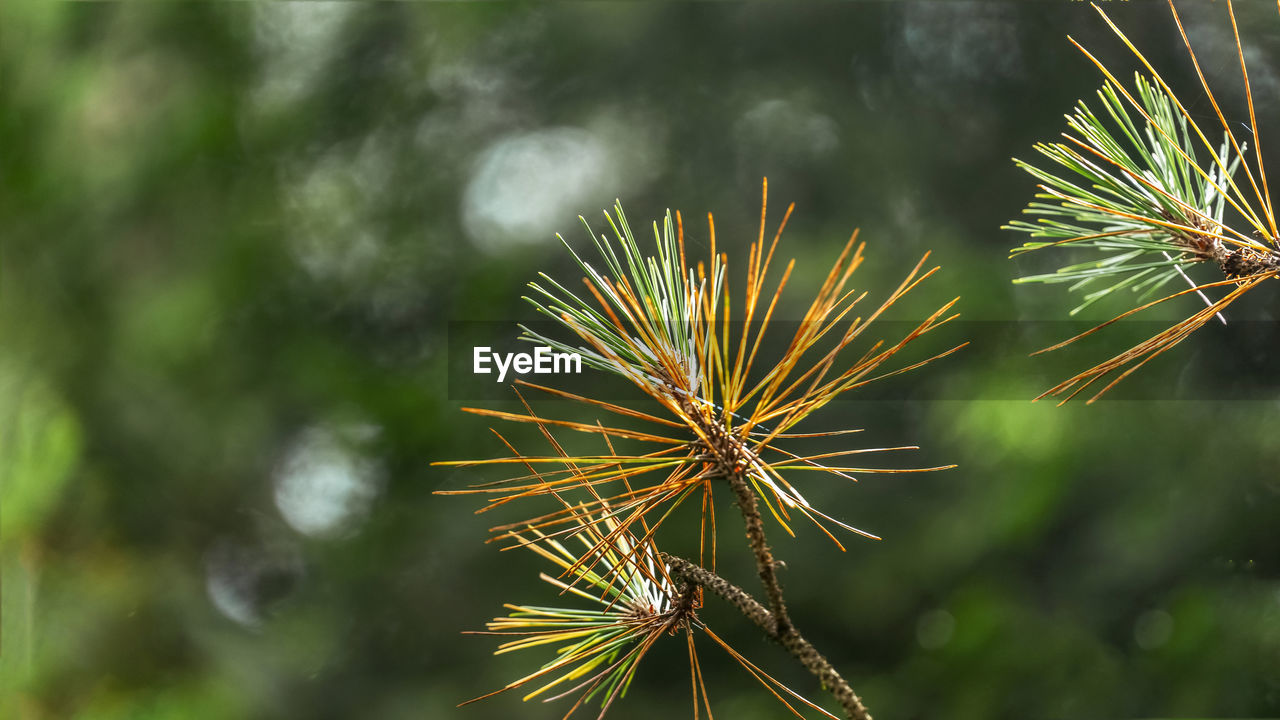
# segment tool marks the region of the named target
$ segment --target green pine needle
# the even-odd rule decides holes
[[[1103,253],[1102,259],[1065,266],[1055,272],[1018,278],[1015,283],[1072,283],[1070,291],[1087,290],[1083,302],[1072,310],[1072,314],[1125,287],[1145,299],[1179,275],[1182,268],[1199,260],[1184,238],[1191,233],[1216,235],[1222,232],[1225,197],[1221,191],[1239,164],[1239,155],[1230,161],[1230,138],[1224,139],[1216,157],[1202,164],[1197,155],[1198,138],[1190,131],[1187,120],[1162,88],[1135,73],[1135,95],[1146,117],[1135,120],[1120,89],[1110,80],[1097,92],[1103,112],[1099,116],[1082,100],[1066,118],[1071,132],[1064,133],[1065,142],[1036,144],[1035,149],[1049,162],[1046,169],[1015,158],[1015,162],[1040,182],[1041,194],[1023,212],[1036,220],[1016,220],[1003,227],[1045,240],[1030,240],[1012,251],[1014,256],[1048,247],[1084,247]]]

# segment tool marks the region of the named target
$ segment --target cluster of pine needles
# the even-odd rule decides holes
[[[1023,212],[1037,217],[1034,222],[1019,219],[1005,227],[1037,238],[1014,250],[1014,255],[1045,248],[1085,248],[1102,256],[1060,268],[1057,272],[1023,277],[1018,282],[1069,283],[1069,290],[1083,292],[1083,301],[1071,314],[1124,288],[1134,293],[1140,304],[1099,326],[1039,352],[1061,348],[1116,322],[1171,299],[1194,293],[1205,306],[1157,335],[1062,382],[1039,397],[1058,396],[1064,403],[1099,381],[1110,378],[1088,401],[1093,402],[1116,384],[1217,317],[1224,322],[1223,310],[1264,281],[1280,276],[1280,237],[1263,159],[1248,68],[1233,4],[1227,3],[1251,132],[1234,131],[1220,102],[1211,89],[1175,6],[1169,5],[1204,94],[1221,127],[1220,140],[1203,130],[1148,60],[1097,4],[1094,8],[1150,75],[1137,74],[1128,87],[1092,54],[1071,40],[1107,78],[1094,107],[1081,100],[1067,120],[1070,130],[1061,142],[1037,144],[1036,149],[1049,163],[1048,169],[1014,159],[1040,182],[1040,194]],[[1188,271],[1195,265],[1217,266],[1218,278],[1204,282],[1193,281]],[[1189,286],[1161,296],[1159,291],[1182,281]]]
[[[740,314],[732,308],[727,255],[717,247],[714,219],[708,214],[710,258],[692,264],[687,258],[683,223],[679,212],[653,224],[654,252],[643,254],[620,206],[604,214],[612,236],[597,233],[583,220],[599,259],[598,268],[562,240],[582,270],[582,290],[576,292],[542,273],[527,300],[574,339],[567,341],[524,328],[522,339],[581,355],[586,365],[637,387],[652,407],[619,404],[566,389],[518,381],[523,413],[465,407],[466,412],[536,427],[554,452],[544,455],[523,454],[495,428],[509,455],[442,465],[519,467],[515,475],[445,494],[481,494],[489,500],[480,512],[538,498],[551,499],[557,510],[492,528],[493,539],[534,551],[560,569],[558,576],[542,575],[565,596],[590,604],[588,610],[509,605],[512,614],[492,621],[490,632],[515,635],[499,652],[555,645],[555,658],[497,692],[536,685],[525,697],[578,695],[566,718],[588,700],[600,700],[602,715],[630,684],[641,658],[660,637],[681,632],[687,639],[695,714],[711,710],[694,646],[694,634],[709,636],[799,717],[805,717],[787,699],[834,717],[778,682],[733,650],[698,619],[703,587],[674,574],[655,544],[658,532],[676,508],[691,500],[700,504],[699,565],[715,568],[715,488],[739,487],[738,506],[747,517],[750,536],[758,499],[779,527],[790,534],[797,519],[810,521],[839,545],[838,530],[875,537],[813,506],[789,476],[814,472],[851,480],[861,473],[928,471],[941,468],[887,469],[861,466],[855,456],[907,448],[856,448],[814,454],[788,449],[798,439],[832,437],[857,431],[799,432],[796,427],[841,394],[885,377],[908,371],[959,348],[889,370],[884,365],[910,343],[954,318],[952,299],[895,341],[876,340],[855,354],[852,348],[892,306],[939,268],[925,269],[927,253],[885,300],[861,313],[867,293],[849,288],[864,255],[856,231],[844,246],[779,358],[763,359],[762,346],[796,261],[789,261],[775,280],[768,280],[780,238],[793,206],[766,243],[767,182],[757,240],[749,246]],[[791,630],[769,559],[762,571],[773,614],[748,599],[741,602],[759,609],[756,620],[779,640]],[[544,417],[525,399],[530,390],[597,412],[594,423]],[[600,454],[571,454],[554,434],[565,430],[598,437]],[[760,563],[765,548],[761,525],[759,538],[749,537]],[[870,717],[850,709],[849,717]]]
[[[524,390],[575,403],[596,415],[591,422],[544,417],[516,390],[523,412],[465,408],[470,413],[534,426],[553,451],[544,455],[523,454],[495,427],[508,455],[442,465],[515,467],[514,475],[443,493],[485,495],[483,511],[538,499],[555,503],[552,510],[492,528],[492,539],[532,551],[559,570],[541,578],[581,608],[507,604],[509,614],[491,621],[487,633],[507,637],[498,653],[554,647],[552,659],[492,694],[523,688],[526,699],[576,697],[565,718],[594,700],[603,714],[628,690],[647,651],[664,637],[682,635],[687,646],[695,718],[712,712],[694,637],[705,637],[724,650],[799,718],[805,708],[836,717],[762,671],[715,634],[699,617],[706,589],[723,596],[802,661],[855,719],[871,717],[841,677],[795,630],[786,611],[758,505],[789,535],[798,519],[809,521],[840,547],[839,530],[874,537],[810,503],[792,478],[805,472],[853,480],[860,473],[941,470],[863,467],[855,456],[914,447],[856,448],[817,453],[801,451],[795,441],[844,435],[858,430],[802,431],[796,428],[837,397],[876,380],[912,370],[959,348],[891,369],[885,364],[910,343],[954,318],[948,301],[894,342],[863,342],[876,320],[939,268],[925,269],[927,253],[888,297],[862,314],[867,293],[849,288],[865,251],[855,232],[840,252],[779,357],[766,359],[769,333],[795,261],[769,274],[792,206],[767,242],[767,182],[758,237],[748,248],[740,311],[731,302],[728,256],[717,248],[714,219],[708,214],[709,258],[690,263],[679,212],[653,224],[654,249],[643,253],[619,205],[605,215],[611,234],[597,234],[584,219],[598,259],[586,260],[561,238],[584,275],[577,291],[542,273],[526,299],[570,340],[522,327],[524,340],[581,356],[585,365],[639,389],[645,404],[615,402],[563,388],[518,381]],[[1280,272],[1280,237],[1257,132],[1238,137],[1209,85],[1175,7],[1169,3],[1183,42],[1222,131],[1220,139],[1202,129],[1152,65],[1099,7],[1103,19],[1148,71],[1126,86],[1096,57],[1076,44],[1107,78],[1093,105],[1082,100],[1068,118],[1064,141],[1036,145],[1047,166],[1016,161],[1039,181],[1040,192],[1024,212],[1036,217],[1007,225],[1033,238],[1013,254],[1049,248],[1083,248],[1101,256],[1019,282],[1066,283],[1084,296],[1074,313],[1123,289],[1136,294],[1138,307],[1047,350],[1056,349],[1169,299],[1195,294],[1206,304],[1180,323],[1048,390],[1064,402],[1107,378],[1090,402],[1221,314],[1235,300]],[[717,488],[730,491],[743,519],[769,607],[715,575]],[[699,562],[666,555],[656,545],[659,530],[687,500],[699,503]],[[1257,128],[1254,99],[1233,5],[1227,2],[1251,128]],[[600,449],[596,454],[571,454],[554,433],[567,431],[594,436]],[[1194,265],[1216,265],[1221,277],[1205,282],[1190,280]]]

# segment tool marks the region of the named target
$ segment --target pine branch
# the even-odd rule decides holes
[[[736,607],[744,617],[750,620],[772,637],[777,636],[777,627],[772,613],[747,592],[716,574],[686,559],[664,553],[662,557],[672,578],[694,584],[712,592]]]
[[[510,455],[474,461],[442,461],[434,464],[522,466],[526,473],[441,494],[490,494],[485,510],[535,498],[555,498],[562,508],[492,529],[495,539],[513,541],[554,561],[563,571],[559,578],[543,578],[564,592],[602,600],[606,606],[589,617],[574,609],[509,606],[517,614],[494,621],[501,631],[527,634],[503,648],[526,648],[564,640],[559,658],[507,688],[560,676],[528,696],[585,678],[556,697],[580,693],[572,711],[588,700],[601,700],[601,715],[624,692],[648,646],[664,633],[682,630],[688,644],[696,718],[699,706],[711,713],[694,647],[694,635],[714,641],[800,719],[804,708],[839,719],[773,678],[730,647],[696,616],[702,594],[686,592],[691,583],[725,597],[805,666],[839,702],[850,720],[869,720],[870,714],[846,681],[793,626],[765,531],[762,504],[786,532],[798,517],[808,520],[843,549],[828,526],[875,538],[813,506],[784,475],[791,470],[819,471],[853,481],[860,472],[911,472],[946,468],[867,468],[832,459],[915,447],[856,448],[810,455],[787,448],[796,439],[830,437],[856,431],[794,432],[794,428],[843,393],[883,378],[913,370],[962,346],[888,370],[885,365],[908,344],[955,318],[948,301],[896,341],[877,339],[856,355],[853,349],[887,310],[939,268],[926,268],[927,253],[878,307],[854,310],[866,295],[848,287],[864,251],[855,232],[842,249],[780,356],[766,361],[760,351],[794,262],[788,262],[772,291],[765,286],[790,207],[769,244],[766,240],[767,189],[762,195],[760,237],[748,248],[741,314],[730,310],[728,255],[717,251],[714,222],[708,215],[708,261],[692,264],[686,259],[682,219],[678,213],[653,224],[654,252],[643,253],[619,206],[606,217],[613,237],[591,235],[600,270],[575,252],[587,293],[575,294],[548,275],[531,285],[533,306],[577,337],[568,343],[524,329],[524,340],[582,354],[584,365],[625,379],[658,404],[651,412],[622,406],[598,397],[517,381],[521,385],[645,424],[642,429],[540,416],[519,392],[523,413],[464,407],[468,412],[536,427],[556,452],[540,456],[523,455],[495,429]],[[685,573],[677,578],[656,553],[654,538],[679,504],[702,497],[700,564],[717,554],[714,489],[727,485],[741,514],[768,607],[692,563],[671,559]],[[597,436],[608,452],[588,455],[569,454],[551,432],[560,428]],[[567,553],[561,541],[577,537],[585,546]],[[643,450],[615,447],[615,440],[642,444]],[[753,373],[757,358],[769,366]]]
[[[1136,293],[1138,308],[1118,315],[1116,319],[1193,292],[1208,306],[1152,338],[1053,387],[1043,395],[1065,396],[1064,402],[1112,372],[1120,373],[1090,399],[1090,403],[1151,359],[1168,350],[1223,311],[1232,302],[1264,279],[1280,277],[1280,241],[1256,130],[1250,130],[1253,149],[1236,137],[1208,84],[1173,4],[1169,5],[1221,129],[1222,139],[1215,145],[1193,117],[1146,58],[1096,4],[1094,8],[1150,74],[1135,74],[1132,85],[1124,85],[1095,56],[1073,41],[1107,78],[1098,95],[1100,113],[1081,100],[1067,119],[1065,142],[1036,144],[1035,149],[1048,162],[1042,167],[1015,158],[1015,163],[1038,180],[1040,192],[1023,212],[1035,221],[1014,220],[1003,228],[1029,234],[1032,240],[1013,250],[1013,255],[1049,248],[1087,248],[1103,256],[1060,268],[1056,272],[1026,276],[1014,282],[1069,283],[1069,291],[1085,291],[1071,315],[1124,288]],[[1254,121],[1254,103],[1232,3],[1227,2],[1250,119]],[[1186,271],[1194,264],[1216,265],[1225,281],[1196,283]],[[1178,277],[1188,281],[1192,289],[1157,295],[1160,289]],[[1223,297],[1213,301],[1203,290],[1232,285],[1237,286]],[[1048,349],[1059,348],[1089,334],[1092,330]]]
[[[729,602],[798,660],[840,703],[849,720],[871,720],[872,716],[852,688],[821,653],[791,625],[777,623],[777,617],[753,598],[750,594],[716,574],[684,559],[663,553],[662,556],[673,579],[680,580],[699,586],[714,593]],[[781,599],[781,589],[774,577],[773,586]]]
[[[777,575],[778,562],[774,558],[767,542],[762,516],[759,511],[756,495],[751,491],[743,474],[734,471],[727,476],[727,480],[735,495],[735,499],[744,520],[748,542],[753,552],[759,576],[769,602],[777,632],[779,636],[793,628],[787,611],[781,585]]]

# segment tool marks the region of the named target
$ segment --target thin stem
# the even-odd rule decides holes
[[[772,637],[777,634],[773,614],[745,591],[709,570],[682,558],[660,553],[672,577],[693,585],[699,586],[714,593],[736,607],[740,612]]]
[[[714,456],[718,473],[724,477],[733,491],[737,504],[744,519],[747,538],[754,554],[760,579],[765,590],[771,612],[776,626],[775,633],[779,638],[791,625],[777,573],[778,564],[774,559],[767,542],[762,518],[758,508],[757,497],[749,485],[743,469],[752,459],[751,451],[744,446],[743,442],[722,424],[701,411],[683,397],[680,402],[683,411],[701,430],[700,435]]]
[[[661,553],[672,577],[713,592],[730,603],[794,656],[839,702],[849,720],[872,720],[872,716],[851,687],[822,654],[817,651],[792,625],[780,630],[774,615],[745,591],[712,572],[682,558]]]
[[[871,720],[871,715],[848,683],[821,653],[801,635],[791,622],[787,613],[781,585],[776,573],[777,565],[768,546],[756,497],[741,472],[730,472],[725,475],[734,492],[746,525],[746,534],[755,556],[759,576],[767,594],[772,610],[766,609],[749,594],[708,570],[680,558],[662,554],[672,575],[711,591],[737,607],[742,614],[756,624],[804,665],[839,702],[850,720]]]
[[[739,472],[731,472],[726,475],[729,484],[734,492],[738,506],[744,519],[747,538],[755,556],[758,573],[766,594],[779,638],[792,626],[786,607],[781,585],[776,572],[778,566],[768,545],[756,495],[748,485],[744,475]]]

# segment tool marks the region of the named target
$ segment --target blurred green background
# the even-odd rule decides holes
[[[493,639],[466,637],[510,602],[551,603],[538,560],[488,546],[479,499],[432,496],[494,475],[430,467],[431,461],[492,456],[503,448],[448,386],[450,322],[531,320],[520,294],[537,269],[576,279],[554,233],[585,242],[575,215],[593,216],[620,197],[637,227],[671,207],[684,210],[691,247],[705,247],[704,213],[716,212],[719,243],[738,259],[756,230],[761,176],[769,177],[774,219],[792,199],[798,206],[780,252],[800,262],[787,307],[793,314],[855,226],[870,246],[856,283],[882,296],[927,249],[943,267],[897,315],[909,319],[959,294],[966,324],[911,349],[915,359],[967,338],[974,343],[956,356],[892,381],[890,396],[836,403],[813,428],[867,427],[858,444],[920,444],[904,465],[959,464],[943,473],[800,481],[814,503],[885,540],[849,539],[843,554],[811,527],[773,537],[797,622],[883,719],[1267,717],[1280,715],[1280,392],[1276,384],[1275,288],[1263,287],[1231,314],[1248,332],[1206,329],[1103,403],[1059,408],[1027,399],[1106,356],[1100,345],[1082,345],[1046,359],[1026,355],[1079,329],[1060,322],[1075,301],[1059,287],[1011,285],[1011,277],[1052,267],[1057,257],[1005,259],[1018,238],[998,229],[1030,199],[1033,183],[1008,160],[1063,130],[1062,114],[1101,82],[1068,33],[1126,74],[1134,63],[1087,4],[1071,2],[682,3],[48,3],[0,3],[0,540],[3,544],[0,718],[559,718],[568,707],[503,696],[455,710],[455,705],[528,672],[544,658],[490,655]],[[1166,8],[1155,1],[1105,4],[1198,113],[1209,113]],[[690,701],[683,647],[674,641],[647,662],[613,719],[688,716]],[[1239,7],[1265,137],[1280,108],[1280,20],[1273,5]],[[1243,116],[1228,19],[1221,3],[1184,7],[1190,33],[1233,118]],[[718,716],[753,720],[787,713],[720,651],[705,644],[702,665]],[[787,656],[713,599],[703,617],[755,663],[811,698],[823,695]],[[755,589],[728,505],[721,509],[721,572]],[[1153,317],[1185,317],[1198,301],[1186,297]]]

